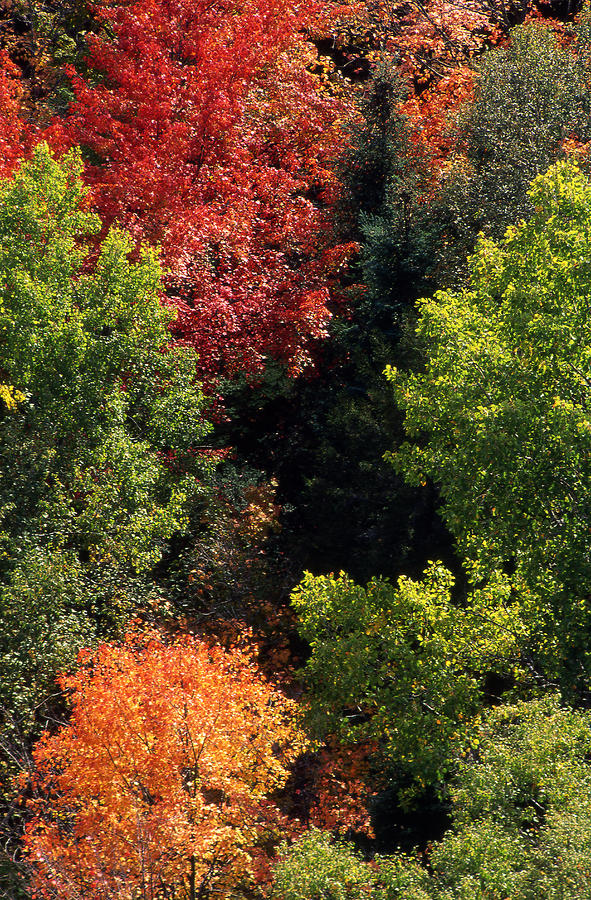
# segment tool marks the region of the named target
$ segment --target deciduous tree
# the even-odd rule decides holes
[[[99,211],[107,224],[118,222],[139,238],[162,244],[164,261],[170,271],[166,285],[179,310],[175,334],[198,351],[201,369],[213,374],[260,369],[267,354],[288,362],[295,371],[306,365],[308,341],[323,335],[329,317],[327,276],[342,260],[342,254],[329,251],[326,205],[332,182],[326,164],[335,150],[335,118],[339,109],[306,69],[313,57],[301,34],[309,13],[300,4],[281,0],[248,0],[238,8],[228,0],[213,6],[203,0],[139,0],[133,3],[109,4],[96,13],[106,28],[102,35],[90,37],[89,65],[97,74],[92,80],[74,76],[75,101],[63,125],[66,140],[87,147],[89,162],[85,173]]]
[[[105,240],[95,267],[89,272],[87,240],[101,227],[98,218],[89,211],[78,152],[70,153],[59,163],[41,146],[13,178],[0,181],[0,381],[12,387],[1,390],[0,413],[0,704],[28,720],[47,692],[56,669],[72,663],[78,647],[120,625],[137,605],[144,607],[158,595],[150,574],[174,535],[187,530],[191,512],[200,517],[213,463],[198,451],[210,428],[204,421],[204,397],[196,380],[194,350],[169,348],[171,311],[159,303],[160,269],[155,253],[146,249],[136,263],[129,262],[131,243],[122,232],[112,231]]]
[[[266,847],[272,846],[281,817],[268,797],[283,786],[287,776],[286,765],[302,745],[293,724],[291,703],[262,680],[251,660],[238,652],[225,652],[187,635],[168,644],[154,636],[142,640],[130,636],[123,646],[101,645],[95,655],[88,654],[77,674],[63,680],[63,687],[70,691],[73,709],[71,722],[52,735],[46,734],[35,749],[37,798],[31,803],[34,815],[26,834],[27,853],[34,870],[34,883],[41,896],[67,898],[150,898],[229,896],[263,870]]]
[[[392,900],[536,900],[540,898],[575,900],[588,896],[591,871],[591,771],[589,765],[589,714],[561,707],[555,697],[544,700],[499,707],[490,712],[476,732],[473,749],[466,751],[451,791],[453,827],[425,853],[374,858],[371,864],[365,863],[349,844],[332,841],[327,833],[312,830],[290,847],[282,847],[283,855],[275,871],[275,887],[282,900],[298,900],[302,895],[317,900],[359,900],[364,897]]]
[[[363,589],[345,576],[307,576],[292,596],[303,636],[311,645],[312,653],[304,671],[311,693],[310,724],[322,734],[335,733],[347,742],[371,740],[388,773],[395,778],[403,801],[425,787],[442,782],[449,768],[454,739],[469,732],[471,719],[481,708],[484,677],[487,672],[506,672],[516,651],[521,628],[518,611],[510,601],[507,584],[501,577],[484,589],[473,594],[464,608],[455,606],[450,597],[453,576],[441,566],[431,566],[420,583],[401,577],[397,588],[386,581],[374,580]]]
[[[129,263],[131,245],[126,235],[113,230],[106,239],[93,272],[83,272],[88,251],[82,242],[100,228],[98,218],[88,210],[79,157],[74,151],[58,164],[42,146],[14,178],[0,184],[0,313],[3,378],[20,392],[22,399],[0,422],[2,466],[0,512],[5,550],[12,554],[30,533],[40,543],[65,545],[84,556],[105,556],[141,571],[157,561],[163,543],[182,523],[189,495],[199,488],[194,479],[208,468],[194,451],[209,428],[203,421],[203,397],[194,379],[195,355],[190,349],[167,350],[168,324],[175,314],[159,304],[160,270],[155,253],[145,248],[138,263]]]
[[[587,85],[589,76],[584,16],[566,46],[565,37],[543,22],[534,21],[514,29],[506,45],[485,52],[476,63],[471,77],[448,79],[448,89],[431,92],[421,111],[426,113],[425,132],[430,133],[438,152],[439,186],[431,214],[439,226],[440,244],[435,254],[440,283],[457,283],[458,273],[465,277],[467,255],[472,252],[479,232],[499,239],[508,225],[533,211],[528,192],[529,183],[563,155],[563,141],[572,135],[585,142],[591,135],[591,110]],[[447,121],[441,116],[446,97],[455,101],[447,106]],[[471,79],[473,83],[473,98],[469,93]]]
[[[417,333],[426,353],[425,370],[406,375],[389,370],[400,406],[406,411],[405,428],[410,439],[393,457],[408,479],[419,482],[430,476],[441,488],[444,517],[477,580],[500,568],[513,573],[516,581],[539,593],[539,600],[527,606],[541,628],[538,648],[551,668],[560,667],[569,684],[589,670],[588,637],[590,625],[586,603],[591,583],[589,548],[589,401],[591,342],[588,308],[590,273],[588,261],[591,230],[591,184],[575,165],[563,160],[535,180],[528,197],[536,213],[527,221],[509,229],[501,242],[482,238],[471,262],[471,283],[461,292],[441,292],[421,302]]]

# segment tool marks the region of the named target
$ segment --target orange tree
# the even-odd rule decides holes
[[[73,710],[70,723],[52,735],[46,734],[36,747],[31,821],[25,839],[36,891],[42,897],[142,900],[205,897],[211,890],[224,897],[264,871],[265,849],[273,846],[282,815],[268,797],[283,786],[287,777],[286,766],[303,744],[293,724],[290,701],[262,680],[255,666],[243,652],[220,650],[188,635],[168,644],[152,634],[142,639],[130,635],[121,646],[102,644],[94,655],[88,653],[76,675],[63,679],[63,687],[71,692]]]

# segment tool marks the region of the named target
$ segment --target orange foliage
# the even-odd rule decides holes
[[[419,95],[414,94],[401,106],[401,110],[409,119],[416,139],[422,144],[432,157],[434,170],[437,173],[453,148],[453,135],[450,127],[453,115],[463,103],[469,102],[473,94],[474,82],[474,72],[464,65],[452,71],[427,90]]]
[[[574,136],[571,136],[563,141],[562,146],[562,150],[565,155],[569,157],[580,166],[586,170],[588,169],[591,152],[591,142],[583,142]]]
[[[417,0],[404,4],[393,4],[387,0],[374,0],[374,4],[391,23],[391,35],[386,38],[386,48],[400,58],[402,72],[414,79],[416,86],[420,89],[443,77],[452,68],[463,65],[475,54],[481,51],[485,42],[493,42],[498,38],[499,32],[497,21],[491,6],[480,0],[468,0],[461,2],[446,0]]]
[[[236,886],[262,874],[266,849],[272,847],[283,818],[268,796],[283,786],[287,778],[286,766],[302,748],[302,740],[292,721],[292,704],[267,684],[245,653],[223,651],[187,635],[168,645],[152,634],[140,644],[137,634],[120,646],[101,645],[95,655],[88,654],[78,674],[63,679],[63,687],[72,692],[72,722],[53,735],[46,734],[35,748],[35,798],[31,802],[34,817],[27,828],[26,849],[34,870],[34,887],[41,896],[93,900],[177,897],[193,898],[207,889],[227,897]]]
[[[231,626],[231,633],[243,626],[239,623],[247,610],[260,612],[269,589],[269,559],[266,550],[266,542],[270,535],[280,530],[279,521],[280,506],[276,502],[276,480],[244,487],[243,496],[246,506],[241,510],[227,498],[220,496],[216,505],[209,512],[214,524],[207,534],[199,539],[187,559],[189,574],[184,598],[189,607],[197,611],[205,611],[209,619],[211,615],[237,619]],[[219,625],[216,621],[216,634],[220,640]],[[233,644],[237,641],[233,636],[229,643]]]
[[[346,4],[327,4],[332,14],[326,17],[323,38],[331,31],[335,46],[364,47],[367,58],[374,63],[386,54],[398,61],[401,74],[411,80],[419,91],[441,78],[452,68],[463,65],[475,54],[481,51],[484,45],[496,42],[501,34],[504,26],[502,10],[491,0],[394,0],[351,0]]]

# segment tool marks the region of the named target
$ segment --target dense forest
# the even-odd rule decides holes
[[[0,0],[0,898],[21,900],[591,900],[591,5],[559,0]]]

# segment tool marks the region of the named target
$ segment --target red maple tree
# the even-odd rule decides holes
[[[330,248],[328,211],[334,180],[328,164],[336,151],[338,103],[309,71],[313,59],[302,33],[311,12],[292,0],[246,0],[238,7],[230,0],[137,0],[95,9],[108,31],[90,38],[89,66],[98,75],[91,80],[72,74],[76,100],[61,127],[61,144],[82,144],[91,160],[85,174],[106,227],[115,221],[131,230],[137,239],[162,244],[163,262],[168,268],[167,294],[180,310],[175,334],[198,349],[204,374],[260,370],[267,355],[286,361],[296,371],[307,365],[309,341],[324,335],[329,315],[330,274],[342,263],[345,250]]]
[[[19,70],[5,51],[0,51],[0,177],[9,176],[14,170],[18,161],[27,155],[31,148],[34,138],[35,132],[33,127],[27,123],[21,114],[23,102],[23,89]]]

